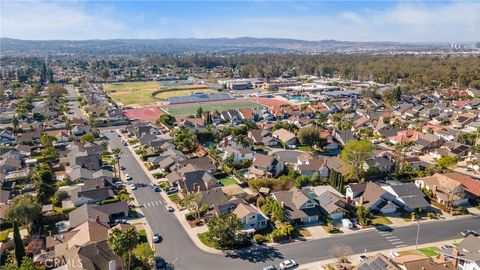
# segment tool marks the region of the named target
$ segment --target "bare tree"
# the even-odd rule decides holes
[[[348,262],[348,256],[352,255],[353,253],[353,251],[351,247],[347,245],[343,244],[336,244],[332,246],[328,251],[329,254],[336,259],[337,259],[338,263],[344,263]]]

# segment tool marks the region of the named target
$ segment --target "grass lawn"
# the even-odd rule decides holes
[[[149,82],[132,82],[126,83],[104,84],[103,87],[104,91],[108,93],[112,97],[114,101],[120,102],[126,105],[150,105],[154,104],[160,100],[151,95],[152,93],[160,89],[161,85],[157,82],[151,81]]]
[[[191,95],[194,93],[203,93],[205,94],[218,93],[218,91],[214,90],[201,86],[198,87],[200,88],[193,88],[185,89],[187,88],[181,89],[168,89],[168,91],[162,92],[155,95],[155,98],[161,100],[166,100],[170,97],[179,96],[186,96]]]
[[[375,225],[388,225],[393,223],[386,217],[380,216],[378,216],[373,219],[372,220],[372,224]]]
[[[433,257],[437,256],[437,251],[439,251],[439,248],[435,247],[427,247],[425,248],[419,248],[418,251],[419,251],[424,254],[424,255],[429,257]]]
[[[138,232],[140,236],[140,242],[145,243],[149,242],[148,241],[146,231],[145,229],[142,229],[138,231]]]
[[[177,194],[172,194],[167,196],[173,201],[178,201],[179,199],[179,195]]]
[[[403,251],[398,251],[399,255],[401,256],[414,255],[418,255],[419,253],[418,251],[414,250],[405,250]]]
[[[235,179],[231,178],[223,178],[218,181],[224,186],[233,185],[231,184],[236,184],[238,183]]]
[[[211,240],[208,234],[208,232],[205,232],[203,233],[198,234],[198,237],[199,239],[205,246],[217,249],[219,248],[217,244]]]
[[[13,229],[6,229],[8,230],[0,231],[0,242],[2,242],[6,240],[8,235],[12,230]]]
[[[212,112],[216,110],[220,112],[228,110],[234,110],[246,108],[258,108],[263,107],[256,103],[248,101],[226,101],[224,102],[215,102],[199,104],[180,105],[174,106],[162,107],[165,111],[174,116],[180,116],[195,115],[196,111],[200,106],[205,111],[210,111]]]

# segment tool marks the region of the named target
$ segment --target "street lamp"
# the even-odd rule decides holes
[[[420,221],[418,220],[416,221],[417,227],[417,234],[416,239],[415,250],[417,250],[418,243],[420,230]]]

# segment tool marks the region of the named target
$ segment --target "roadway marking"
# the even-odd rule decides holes
[[[160,206],[165,203],[165,202],[161,200],[157,200],[157,201],[146,202],[142,205],[146,208],[151,207]]]
[[[392,242],[393,245],[405,243],[403,241],[399,241],[397,242]]]
[[[388,236],[384,238],[387,238],[385,239],[398,238],[395,236]]]
[[[396,248],[407,247],[407,245],[405,244],[401,244],[403,245],[399,245],[395,246]]]
[[[387,239],[389,242],[398,241],[400,240],[397,238],[393,238],[395,239]]]

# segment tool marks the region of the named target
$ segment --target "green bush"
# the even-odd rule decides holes
[[[259,244],[263,244],[261,243],[265,242],[265,237],[263,235],[259,234],[255,234],[254,237],[254,241]]]

